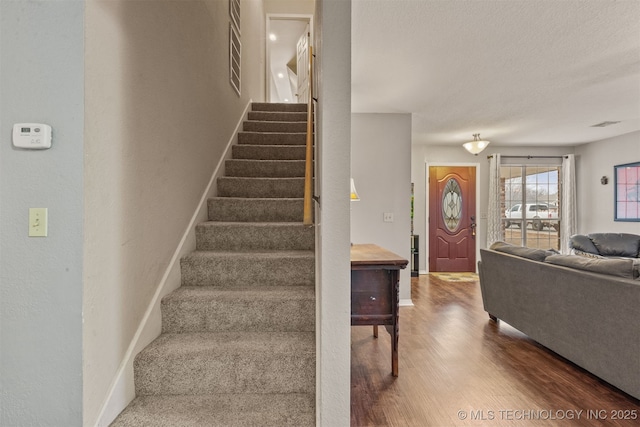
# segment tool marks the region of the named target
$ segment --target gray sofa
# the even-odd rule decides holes
[[[640,280],[638,276],[638,263],[631,259],[593,259],[570,255],[560,255],[551,251],[525,248],[500,243],[493,245],[491,249],[481,249],[481,260],[479,264],[479,274],[484,308],[493,320],[501,319],[544,346],[634,397],[640,399]]]
[[[574,235],[570,237],[569,245],[573,252],[579,255],[598,258],[613,257],[640,258],[640,235],[621,233],[593,233],[585,235]]]

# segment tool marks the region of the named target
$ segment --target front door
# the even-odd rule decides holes
[[[429,170],[429,271],[434,272],[475,272],[476,252],[476,192],[476,168],[472,166],[455,167],[441,166],[431,166]]]

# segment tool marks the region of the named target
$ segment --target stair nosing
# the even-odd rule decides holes
[[[234,298],[242,298],[242,294],[251,293],[259,294],[261,298],[267,299],[272,298],[282,301],[290,301],[315,300],[315,287],[308,285],[280,285],[262,286],[256,285],[225,287],[217,286],[182,285],[162,298],[162,305],[174,301],[186,301],[185,294],[189,292],[199,294],[197,297],[199,302],[206,302],[206,297],[211,297],[218,298],[222,296],[234,296]],[[292,298],[287,298],[283,299],[276,294],[285,293]]]
[[[246,227],[261,227],[265,228],[270,227],[276,228],[276,227],[299,228],[307,228],[308,226],[304,225],[302,221],[293,222],[279,221],[229,221],[207,220],[199,223],[195,226],[221,226],[223,225],[233,227],[239,226]]]
[[[284,132],[280,131],[274,132],[267,132],[255,130],[240,130],[242,131],[238,131],[238,133],[242,133],[254,135],[259,135],[265,133],[269,133],[267,134],[272,135],[275,133],[280,133],[284,135],[305,135],[306,137],[307,133],[305,132]],[[286,123],[299,123],[297,122],[283,122]],[[278,123],[276,122],[263,122],[266,123]],[[274,144],[277,145],[283,145],[281,144]],[[253,121],[255,120],[250,120]]]
[[[243,144],[238,144],[234,146],[237,147],[249,147],[256,148],[256,147],[273,149],[282,148],[289,148],[293,147],[296,148],[301,148],[305,146],[302,144],[298,145],[284,144],[251,144],[245,143]]]
[[[293,162],[304,163],[307,161],[304,159],[238,159],[232,158],[234,159],[229,159],[225,161],[232,162],[284,162]]]
[[[238,176],[240,177],[232,176],[228,176],[224,175],[226,176],[219,177],[219,179],[251,179],[256,180],[260,179],[267,180],[283,180],[287,179],[291,180],[294,179],[299,180],[303,180],[306,178],[302,177],[246,177]]]
[[[241,251],[229,250],[195,250],[184,256],[183,258],[191,256],[204,256],[204,254],[227,255],[239,255],[237,256],[260,255],[274,257],[278,255],[290,257],[298,256],[313,257],[315,254],[314,250],[297,250],[245,250]]]
[[[216,353],[225,352],[229,350],[242,353],[246,355],[254,351],[262,355],[264,348],[253,349],[252,346],[261,344],[272,349],[275,353],[290,354],[290,348],[275,349],[274,343],[283,344],[297,343],[303,348],[295,347],[297,354],[315,354],[315,332],[311,331],[298,332],[276,331],[255,332],[249,331],[223,331],[219,332],[199,331],[197,332],[166,332],[161,334],[137,355],[136,359],[152,354],[158,355],[162,349],[170,349],[169,354],[165,354],[165,357],[183,354],[207,352]],[[186,343],[195,344],[197,348],[182,345]],[[283,343],[284,337],[288,339]]]
[[[245,122],[260,123],[270,123],[289,124],[296,124],[305,123],[302,121],[280,121],[260,120],[254,120],[248,119],[250,120],[245,120]],[[306,132],[295,132],[297,133],[301,133],[306,134]],[[290,133],[288,132],[283,132],[286,133]]]
[[[240,200],[271,201],[300,201],[305,199],[302,197],[284,197],[280,198],[274,197],[248,197],[226,196],[215,196],[213,197],[209,197],[208,200],[224,199],[227,200],[235,200],[242,201]]]

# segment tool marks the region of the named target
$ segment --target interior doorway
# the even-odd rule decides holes
[[[266,28],[266,91],[266,102],[282,102],[286,103],[307,102],[298,98],[305,95],[298,92],[299,82],[307,81],[308,69],[306,60],[303,64],[299,64],[300,57],[299,52],[299,47],[301,40],[312,40],[313,24],[311,15],[273,14],[268,14]]]
[[[476,272],[476,263],[477,218],[476,209],[476,166],[429,166],[428,198],[429,202],[429,272]]]

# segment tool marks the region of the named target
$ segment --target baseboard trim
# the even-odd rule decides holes
[[[161,323],[160,302],[163,297],[180,286],[180,259],[195,249],[195,225],[207,219],[207,200],[217,195],[216,179],[223,174],[225,161],[231,157],[231,147],[237,140],[237,135],[242,125],[243,121],[247,119],[252,100],[249,100],[242,115],[235,128],[220,159],[213,172],[206,188],[202,195],[199,203],[178,245],[136,332],[119,367],[102,407],[95,427],[107,427],[135,397],[135,391],[133,373],[133,362],[136,354],[160,335],[161,329]]]
[[[412,299],[400,299],[399,302],[399,306],[404,307],[412,307],[414,306],[414,302],[413,304]]]

